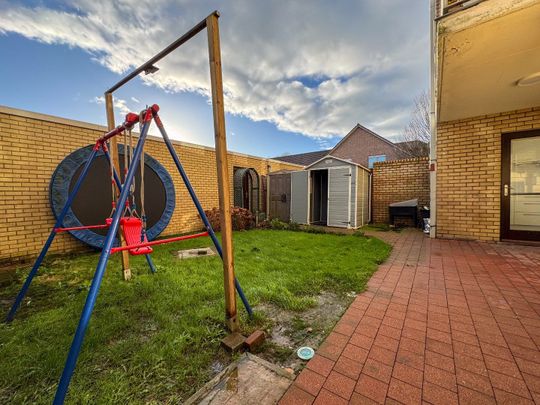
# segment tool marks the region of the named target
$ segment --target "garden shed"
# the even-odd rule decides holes
[[[358,228],[370,222],[371,212],[370,196],[371,188],[371,171],[357,163],[332,156],[325,156],[301,171],[289,171],[290,181],[290,199],[283,198],[279,201],[287,202],[290,213],[290,220],[296,223],[349,228]],[[278,196],[284,194],[286,190],[277,190],[276,187],[282,187],[289,184],[289,182],[278,181],[272,181],[274,175],[271,175],[270,185],[271,195]],[[284,173],[278,175],[283,178]]]

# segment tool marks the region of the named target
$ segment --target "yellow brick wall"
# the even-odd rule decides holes
[[[105,128],[95,125],[11,109],[2,107],[0,114],[0,262],[29,257],[39,252],[54,223],[48,197],[48,187],[52,173],[65,156],[79,148],[91,144],[104,132]],[[175,148],[181,160],[204,209],[209,209],[218,206],[215,152],[210,148],[175,142]],[[176,194],[176,207],[172,218],[162,236],[201,229],[202,224],[163,141],[152,137],[146,142],[145,151],[158,160],[167,170],[173,178]],[[233,153],[229,153],[229,170],[231,190],[231,205],[233,201],[233,188],[232,184],[233,166],[254,168],[261,176],[267,174],[269,164],[272,171],[287,169],[300,170],[299,166],[262,158]],[[86,246],[68,234],[58,234],[50,251],[60,253],[87,250]]]
[[[540,128],[540,107],[536,107],[514,111],[471,118],[462,120],[439,123],[437,129],[437,236],[443,238],[457,238],[496,241],[500,239],[500,201],[501,179],[501,133],[529,130]]]
[[[372,185],[373,189],[372,196],[372,218],[374,223],[389,223],[389,204],[417,198],[419,204],[419,208],[425,205],[429,205],[430,192],[429,177],[429,159],[424,157],[383,162],[374,163],[373,172]]]

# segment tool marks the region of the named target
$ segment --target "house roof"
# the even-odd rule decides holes
[[[328,156],[331,156],[334,151],[356,132],[357,129],[361,129],[365,133],[370,135],[390,145],[397,150],[409,156],[410,154],[405,146],[409,146],[410,142],[399,142],[395,143],[381,136],[358,123],[331,149],[284,156],[276,157],[272,158],[272,159],[294,164],[302,165],[302,166],[307,167],[311,166],[317,162]],[[346,160],[342,159],[344,162],[353,163],[351,160]],[[353,162],[358,166],[365,167],[357,162]],[[337,157],[333,156],[331,157],[335,158]]]
[[[358,123],[335,145],[329,152],[330,153],[334,151],[348,138],[358,129],[362,129],[365,132],[389,144],[389,145],[396,146],[396,144],[395,144],[389,140],[381,136],[369,129]]]
[[[406,152],[410,151],[412,149],[427,149],[428,152],[429,150],[429,144],[420,140],[411,140],[413,141],[408,141],[396,142],[395,145],[400,148]]]
[[[308,166],[326,156],[331,150],[322,150],[320,151],[316,151],[298,154],[282,156],[278,157],[273,157],[272,159],[294,164],[296,164],[304,166]]]
[[[420,143],[422,144],[424,143],[418,140],[414,140],[412,141],[406,141],[396,142],[395,145],[404,147],[409,146],[415,146]]]

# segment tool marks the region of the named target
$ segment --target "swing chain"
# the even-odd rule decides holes
[[[141,219],[142,223],[141,232],[141,243],[145,240],[146,235],[147,223],[147,219],[145,209],[145,181],[144,177],[145,171],[145,160],[144,143],[142,147],[140,163],[140,174],[141,178],[139,195],[140,193],[141,213]],[[143,131],[142,130],[142,126],[144,118],[141,112],[139,116],[139,132]]]
[[[130,167],[132,163],[133,149],[133,144],[132,125],[124,130],[124,186],[125,184],[126,176]],[[129,216],[138,216],[136,208],[135,191],[135,179],[130,186],[129,193],[124,210],[124,216],[129,213]]]
[[[112,155],[111,158],[109,162],[109,166],[111,186],[111,194],[112,192],[111,201],[111,211],[109,217],[109,218],[113,218],[112,217],[116,208],[117,194],[115,177],[114,176],[114,168],[112,159]],[[105,151],[109,151],[109,154],[111,149],[110,146],[110,141],[106,141],[103,145],[104,152]]]

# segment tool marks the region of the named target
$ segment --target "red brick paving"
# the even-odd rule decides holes
[[[540,248],[515,245],[429,239],[420,232],[409,230],[399,234],[391,232],[376,235],[395,246],[391,256],[372,277],[365,292],[358,296],[283,397],[279,404],[373,404],[377,403],[432,404],[531,404],[540,402]]]

